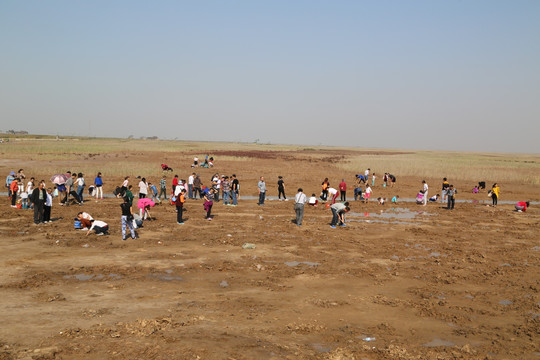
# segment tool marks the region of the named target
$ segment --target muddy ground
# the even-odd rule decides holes
[[[261,208],[250,196],[256,196],[256,178],[262,174],[267,178],[270,196],[275,198],[277,175],[284,175],[289,198],[302,186],[306,193],[319,192],[321,179],[328,177],[335,186],[343,176],[350,182],[354,174],[341,171],[322,155],[318,161],[298,160],[295,154],[273,154],[269,157],[253,156],[254,161],[218,162],[215,169],[197,169],[205,181],[214,172],[239,175],[242,195],[238,208],[215,204],[213,221],[205,221],[201,200],[187,200],[184,226],[176,225],[174,206],[160,205],[151,212],[157,220],[145,223],[138,240],[121,241],[119,199],[89,200],[82,206],[60,207],[55,199],[52,216],[63,218],[48,224],[32,225],[32,210],[11,209],[4,195],[0,209],[0,296],[0,359],[536,359],[540,358],[540,270],[540,210],[534,206],[525,213],[513,212],[513,204],[502,204],[495,208],[485,206],[486,193],[470,194],[471,182],[455,182],[461,200],[453,211],[444,210],[441,204],[429,204],[426,208],[407,201],[383,206],[353,202],[346,227],[333,229],[329,225],[331,214],[325,207],[307,208],[302,228],[293,224],[293,202],[270,200]],[[73,228],[73,218],[80,209],[111,225],[111,235],[98,237]],[[395,189],[375,185],[375,196],[413,198],[420,186],[421,177],[399,177]],[[504,200],[539,200],[540,194],[534,185],[507,184],[500,180]],[[47,178],[51,175],[36,162],[22,159],[2,160],[2,170],[24,167],[28,175]],[[184,179],[190,176],[190,158],[181,161],[167,160]],[[160,162],[163,156],[154,153],[144,157],[126,153],[126,161]],[[122,179],[104,174],[107,194]],[[432,189],[439,189],[441,179],[426,178]],[[85,172],[82,165],[65,161],[66,167]],[[242,249],[243,243],[255,243],[256,249]],[[150,175],[151,181],[157,183],[160,177]],[[94,174],[85,177],[90,184]]]

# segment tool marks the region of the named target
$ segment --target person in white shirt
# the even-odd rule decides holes
[[[47,192],[47,197],[44,206],[43,222],[46,223],[50,222],[51,212],[53,199],[52,196],[52,189],[48,187]]]
[[[331,204],[335,204],[336,199],[339,194],[339,191],[336,189],[331,187],[327,189],[330,197],[332,198],[331,203]]]
[[[87,233],[86,236],[88,236],[93,229],[97,235],[108,235],[108,231],[109,229],[108,224],[102,221],[96,220],[92,220],[92,224]]]
[[[295,197],[295,204],[294,206],[296,214],[296,225],[301,227],[303,218],[304,212],[304,206],[307,201],[307,197],[306,196],[303,192],[303,188],[299,188],[297,193]]]
[[[367,183],[366,188],[364,194],[365,203],[368,203],[371,196],[372,190],[370,185],[368,184]]]
[[[217,191],[214,194],[214,199],[213,201],[217,203],[219,202],[220,193],[221,185],[221,181],[222,181],[219,175],[220,174],[215,174],[215,175],[212,180],[213,184],[213,188]]]
[[[312,206],[316,207],[318,205],[318,201],[315,194],[311,194],[313,195],[309,198],[308,203],[311,207]]]
[[[428,201],[428,186],[425,180],[422,181],[423,187],[423,195],[424,193],[423,200],[423,206],[426,206]]]
[[[84,191],[85,185],[85,181],[82,173],[78,173],[78,176],[76,180],[77,189],[76,192],[79,198],[79,202],[80,204],[83,203]]]
[[[196,174],[195,173],[191,173],[193,174],[189,176],[188,181],[188,197],[189,199],[193,199],[193,189],[194,179]]]
[[[26,193],[31,194],[34,188],[34,177],[32,177],[28,182],[26,188]]]
[[[139,187],[139,198],[146,198],[148,193],[148,185],[145,178],[142,178],[138,185]]]

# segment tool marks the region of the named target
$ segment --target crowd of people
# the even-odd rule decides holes
[[[167,174],[162,175],[157,186],[143,177],[137,176],[138,198],[136,203],[130,176],[126,176],[113,193],[118,198],[122,198],[121,209],[122,238],[126,241],[128,229],[133,240],[138,237],[135,229],[142,226],[142,221],[151,221],[150,208],[165,201],[175,206],[177,215],[177,224],[184,225],[183,213],[186,200],[202,200],[206,220],[213,220],[212,209],[215,203],[223,202],[226,206],[237,206],[240,195],[240,184],[235,173],[229,176],[216,173],[203,182],[200,175],[194,172],[186,179],[181,179],[178,174],[173,176],[170,191],[168,191]],[[59,206],[84,205],[86,183],[82,172],[69,171],[52,177],[53,186],[47,188],[45,180],[36,181],[32,176],[26,183],[26,176],[22,168],[17,172],[11,171],[5,180],[12,208],[32,208],[34,212],[34,224],[46,223],[50,221],[53,198],[57,197]],[[347,200],[347,189],[352,188],[355,201],[369,202],[376,184],[377,175],[368,168],[364,173],[355,176],[353,187],[349,187],[344,177],[336,187],[331,186],[329,179],[325,178],[321,184],[321,191],[318,198],[314,192],[309,199],[300,187],[294,198],[295,222],[297,226],[302,226],[305,205],[317,207],[321,201],[333,212],[330,227],[345,226],[345,214],[350,211],[350,204]],[[441,193],[429,197],[429,187],[426,181],[422,181],[416,200],[419,205],[427,206],[428,202],[436,202],[447,203],[446,208],[453,211],[458,190],[443,177]],[[95,220],[86,212],[79,212],[77,218],[89,235],[93,231],[98,234],[108,234],[108,224],[102,221]],[[98,172],[88,190],[89,196],[95,197],[96,201],[104,198],[102,173]],[[265,178],[261,176],[257,184],[258,197],[257,205],[264,206],[267,193]],[[277,179],[277,188],[278,200],[288,201],[284,177],[280,175]],[[396,176],[386,172],[382,178],[382,186],[393,188],[396,183]],[[492,206],[496,206],[501,192],[496,182],[487,195],[492,199]],[[198,158],[194,158],[193,167],[212,167],[214,158],[206,156],[204,163],[200,164]],[[525,212],[530,202],[520,202],[516,204],[516,211]],[[387,199],[383,197],[376,198],[378,205],[386,205]],[[484,184],[480,182],[471,192],[478,193]],[[163,172],[172,172],[171,168],[162,163]],[[400,195],[396,195],[391,198],[391,203],[397,203]],[[133,210],[139,208],[139,213]],[[369,181],[371,175],[371,185]]]

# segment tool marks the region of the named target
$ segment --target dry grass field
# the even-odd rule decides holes
[[[177,225],[175,208],[166,203],[151,209],[156,220],[145,222],[137,240],[121,241],[119,200],[110,196],[102,200],[89,199],[81,206],[60,206],[54,200],[51,223],[32,225],[33,210],[12,209],[5,195],[0,208],[0,295],[0,359],[459,359],[537,359],[540,355],[540,203],[540,156],[532,154],[492,154],[200,142],[34,137],[28,136],[0,144],[0,174],[23,168],[26,175],[47,180],[55,173],[70,171],[83,172],[89,185],[99,170],[103,175],[107,195],[128,175],[137,190],[137,175],[158,183],[162,175],[161,162],[175,169],[167,175],[169,191],[173,173],[185,179],[195,170],[207,185],[213,173],[238,175],[241,196],[237,208],[215,203],[213,221],[205,220],[201,200],[186,200],[185,225]],[[299,186],[308,194],[320,192],[320,184],[326,176],[334,187],[344,178],[348,184],[347,199],[352,203],[345,228],[330,228],[331,212],[324,206],[306,207],[303,227],[294,225],[293,201],[276,201],[278,175],[284,176],[287,196],[292,200]],[[414,198],[425,178],[430,187],[430,196],[439,191],[444,176],[459,190],[455,211],[446,210],[439,202],[422,207],[404,199]],[[398,204],[363,203],[352,199],[353,178],[368,167],[378,175],[374,188],[373,198],[401,195]],[[111,235],[95,236],[73,228],[73,219],[80,210],[109,223]],[[497,207],[488,206],[487,190],[472,195],[471,188],[480,181],[501,186],[501,201]],[[269,198],[263,207],[256,204],[258,177],[266,177]],[[216,159],[214,168],[190,168],[194,157],[208,154]],[[395,187],[382,187],[383,172],[390,172],[398,178]],[[514,212],[515,201],[535,201],[525,213]],[[245,242],[256,244],[256,249],[243,249]]]

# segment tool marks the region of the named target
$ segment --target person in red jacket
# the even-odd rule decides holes
[[[179,183],[178,176],[177,174],[176,174],[173,179],[172,182],[172,193],[174,196],[175,192],[176,186],[178,186]]]
[[[340,196],[341,201],[346,201],[346,195],[347,185],[344,178],[341,182],[339,185]]]
[[[521,202],[516,203],[515,207],[516,209],[516,211],[522,212],[526,212],[526,210],[530,203],[528,201],[526,202],[521,201]]]

